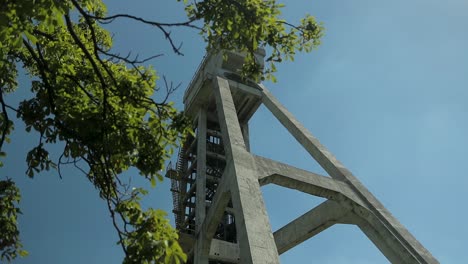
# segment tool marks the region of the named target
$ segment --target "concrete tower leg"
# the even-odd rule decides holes
[[[279,259],[274,239],[260,189],[260,187],[256,173],[256,164],[255,160],[247,150],[235,108],[228,81],[220,77],[214,78],[214,92],[220,125],[225,146],[227,166],[223,177],[231,177],[231,196],[234,209],[237,233],[237,238],[240,249],[240,263],[253,263],[257,264],[264,263],[279,263]]]
[[[201,227],[205,218],[206,210],[205,200],[206,192],[206,149],[207,127],[207,114],[205,108],[201,107],[199,111],[198,117],[197,134],[197,166],[196,189],[196,206],[195,210],[196,218],[196,233],[200,232]],[[206,243],[202,240],[197,240],[195,245],[196,249],[194,253],[194,264],[208,264],[208,251]]]

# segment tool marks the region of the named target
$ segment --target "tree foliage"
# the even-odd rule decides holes
[[[293,60],[296,51],[304,51],[309,52],[320,44],[320,39],[323,33],[323,26],[317,22],[313,16],[307,15],[301,19],[299,25],[293,25],[280,17],[284,4],[280,4],[275,0],[233,0],[207,0],[191,3],[186,6],[187,15],[193,20],[203,20],[202,34],[207,43],[209,50],[235,50],[248,53],[243,69],[243,74],[250,78],[258,80],[262,79],[275,79],[273,74],[276,70],[275,64],[284,60]],[[271,53],[266,60],[270,66],[262,71],[254,58],[254,52],[259,48],[271,48]]]
[[[208,50],[239,50],[248,54],[243,73],[246,78],[272,78],[276,63],[284,58],[292,60],[296,51],[309,51],[318,45],[323,28],[310,16],[306,16],[297,27],[279,18],[282,5],[273,0],[204,0],[184,4],[189,20],[178,23],[162,23],[126,14],[108,15],[102,0],[38,0],[34,1],[4,0],[0,3],[0,134],[0,152],[13,130],[12,112],[25,123],[27,132],[34,131],[38,136],[38,143],[27,153],[27,176],[32,177],[44,170],[56,169],[61,178],[61,166],[74,166],[83,173],[96,188],[100,196],[106,203],[119,237],[119,242],[125,254],[124,263],[182,263],[187,259],[177,242],[178,235],[167,220],[164,212],[152,209],[144,210],[139,203],[148,190],[132,187],[122,173],[133,167],[154,186],[162,177],[161,172],[172,151],[190,130],[186,119],[168,99],[175,88],[164,80],[164,90],[155,83],[158,77],[154,69],[142,63],[148,61],[113,54],[111,34],[101,26],[116,19],[130,19],[151,25],[164,35],[175,54],[182,53],[170,34],[170,27],[188,27],[199,31],[206,41]],[[0,181],[0,256],[8,261],[26,253],[21,246],[16,221],[18,212],[19,192],[11,179]],[[16,107],[8,104],[4,99],[4,94],[14,92],[17,87],[17,67],[23,67],[31,78],[31,98],[23,101]],[[262,72],[252,53],[260,47],[270,48],[269,67]],[[51,160],[48,149],[53,144],[64,146],[58,160]],[[153,100],[154,93],[165,93],[163,100]]]
[[[16,224],[18,214],[20,213],[20,209],[16,206],[20,198],[19,190],[11,179],[0,181],[0,249],[1,254],[0,259],[10,261],[18,256],[26,256],[27,252],[21,249],[22,245],[19,239],[19,231]]]

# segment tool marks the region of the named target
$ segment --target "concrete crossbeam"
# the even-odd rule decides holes
[[[260,97],[258,98],[262,97],[262,94],[261,89],[257,88],[258,89],[252,89],[252,87],[243,83],[232,80],[228,80],[230,88],[240,90],[245,93],[253,96]]]
[[[278,253],[281,254],[328,228],[337,223],[340,223],[340,219],[350,212],[350,208],[345,208],[336,202],[328,200],[324,202],[291,222],[278,230],[274,234],[275,242],[277,246]]]
[[[212,260],[233,263],[239,263],[240,257],[239,249],[239,245],[235,243],[232,243],[221,240],[216,239],[212,239],[209,255],[209,259]]]
[[[208,255],[208,259],[215,260],[232,263],[239,263],[239,245],[236,243],[232,243],[217,239],[213,238],[211,241],[210,247]],[[196,241],[194,236],[184,233],[179,233],[179,243],[184,251],[187,255],[196,254],[197,249],[196,244],[195,246]],[[208,263],[208,260],[205,261]],[[196,250],[192,250],[195,248]]]
[[[344,196],[345,197],[358,204],[365,207],[363,202],[348,185],[347,183],[321,175],[304,170],[273,160],[258,156],[254,156],[257,167],[257,175],[259,175],[259,182],[261,186],[272,183],[277,185],[296,190],[313,195],[337,201],[343,201]]]

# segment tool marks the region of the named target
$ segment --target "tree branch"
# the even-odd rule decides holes
[[[141,22],[145,24],[153,26],[159,29],[163,33],[165,37],[169,42],[172,48],[174,53],[178,55],[184,55],[180,50],[182,46],[182,42],[179,46],[176,46],[173,40],[170,35],[172,33],[165,28],[168,27],[178,27],[182,26],[196,29],[200,30],[203,29],[191,23],[196,20],[190,20],[185,22],[177,23],[163,23],[152,21],[147,20],[140,17],[135,16],[126,14],[118,14],[106,17],[102,17],[93,15],[85,12],[79,5],[75,0],[71,0],[74,5],[85,18],[90,18],[100,22],[107,21],[112,21],[118,18],[125,18],[130,19]]]
[[[0,151],[1,151],[9,129],[9,122],[10,122],[6,108],[6,105],[3,96],[3,90],[4,89],[0,90],[0,101],[2,109],[3,121],[3,125],[2,134],[0,140]]]

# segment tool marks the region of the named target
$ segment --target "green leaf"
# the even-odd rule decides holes
[[[27,39],[29,40],[35,45],[37,41],[37,38],[29,32],[27,31],[24,32],[24,33]]]
[[[151,186],[153,189],[156,185],[156,178],[153,176],[152,175],[150,179],[151,185]]]

